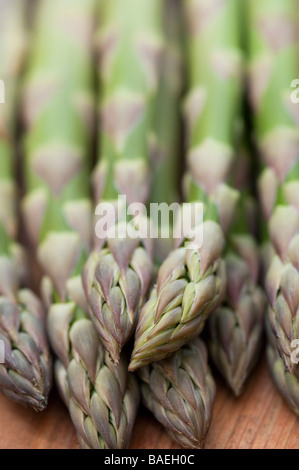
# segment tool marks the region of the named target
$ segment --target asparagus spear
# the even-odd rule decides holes
[[[249,155],[244,142],[244,148],[240,149],[238,156],[233,185],[240,194],[239,202],[234,223],[228,234],[227,244],[225,256],[227,281],[227,288],[224,303],[211,315],[209,320],[210,334],[209,350],[214,363],[224,377],[236,396],[240,395],[244,388],[245,382],[257,361],[262,344],[264,316],[266,301],[263,291],[258,285],[259,271],[259,252],[257,243],[254,237],[254,228],[257,214],[255,202],[250,193],[250,184],[251,168]]]
[[[156,287],[152,292],[150,299],[142,310],[136,331],[134,348],[130,365],[130,371],[150,362],[160,360],[169,355],[196,336],[202,331],[206,318],[222,299],[225,289],[225,273],[222,255],[224,244],[223,232],[221,226],[228,227],[233,216],[238,194],[226,184],[230,177],[234,159],[234,139],[236,119],[240,105],[241,85],[241,64],[242,60],[238,27],[238,2],[234,0],[223,2],[208,2],[201,0],[184,0],[187,22],[187,38],[189,85],[190,89],[186,101],[186,120],[189,136],[188,166],[189,170],[185,183],[187,190],[189,203],[204,202],[204,221],[194,228],[202,232],[203,243],[200,247],[188,246],[188,239],[182,240],[182,246],[171,253],[160,268]]]
[[[37,411],[43,410],[47,405],[48,396],[51,384],[51,361],[45,333],[45,318],[43,308],[39,300],[30,290],[21,288],[24,284],[23,254],[22,248],[16,244],[17,228],[17,215],[16,206],[17,192],[14,180],[14,169],[15,147],[14,140],[16,116],[17,80],[23,65],[25,37],[25,12],[26,2],[22,0],[16,0],[15,2],[1,1],[0,6],[1,11],[0,24],[0,76],[5,85],[5,103],[0,104],[0,343],[1,347],[0,376],[0,389],[9,398],[25,406],[30,406]]]
[[[38,11],[33,49],[26,79],[24,99],[24,111],[27,127],[25,155],[26,180],[28,193],[24,202],[24,213],[32,240],[37,244],[37,257],[44,274],[42,289],[45,301],[48,306],[48,330],[52,347],[58,358],[55,367],[56,380],[63,399],[68,407],[82,447],[91,448],[123,447],[129,440],[138,407],[138,389],[133,377],[129,376],[123,363],[117,368],[112,368],[104,353],[96,331],[86,314],[87,308],[81,278],[81,273],[90,248],[92,219],[89,182],[93,121],[93,84],[92,49],[94,20],[96,9],[96,0],[43,0]]]
[[[170,358],[146,366],[140,369],[139,375],[143,382],[141,388],[144,405],[151,410],[156,418],[166,429],[171,437],[183,447],[190,448],[202,448],[212,419],[212,412],[216,389],[215,384],[207,363],[207,351],[205,345],[199,338],[175,352]]]
[[[268,340],[267,349],[267,359],[269,367],[273,380],[282,396],[283,396],[289,406],[295,414],[299,415],[299,368],[297,364],[294,373],[290,374],[287,370],[282,359],[277,352],[276,339],[270,326],[269,321],[267,321],[266,328]]]
[[[127,372],[127,363],[123,354],[117,366],[112,362],[109,355],[101,343],[98,335],[91,321],[85,317],[74,322],[69,331],[69,362],[66,366],[60,361],[56,361],[55,368],[55,375],[59,391],[69,409],[72,420],[77,432],[79,442],[82,448],[91,449],[118,449],[125,448],[129,445],[139,403],[139,389],[135,377]],[[52,339],[56,352],[61,346],[54,339],[52,334]]]
[[[127,206],[133,203],[147,204],[150,189],[149,148],[149,140],[157,95],[162,46],[162,2],[158,0],[128,0],[124,2],[120,0],[113,0],[103,3],[100,14],[102,19],[99,35],[100,53],[99,75],[101,92],[100,97],[101,124],[99,161],[95,174],[96,201],[100,201],[98,211],[107,204],[117,207],[119,195],[126,196],[125,211],[119,210],[115,219],[110,222],[110,233],[97,233],[97,248],[90,256],[85,268],[83,276],[85,291],[91,310],[90,314],[104,344],[114,362],[118,363],[121,351],[134,331],[140,307],[144,302],[152,277],[153,269],[149,244],[139,238],[132,238],[126,231],[126,210]]]
[[[298,27],[296,23],[296,10],[297,2],[293,0],[260,1],[252,0],[248,5],[248,16],[250,20],[249,43],[250,77],[250,95],[255,116],[255,133],[262,160],[263,168],[259,180],[260,199],[267,225],[268,233],[275,253],[267,274],[266,289],[270,307],[269,315],[271,327],[276,338],[276,346],[288,372],[293,373],[296,367],[291,361],[292,341],[299,338],[298,305],[297,293],[299,284],[298,261],[299,225],[298,202],[298,180],[299,146],[298,109],[291,101],[291,82],[297,77],[299,69],[298,52]]]
[[[0,103],[0,196],[1,200],[0,209],[0,248],[1,252],[0,293],[14,299],[17,290],[21,282],[23,268],[20,247],[15,243],[18,229],[16,207],[16,199],[17,195],[14,178],[15,150],[14,140],[15,132],[17,90],[18,86],[18,77],[22,70],[24,58],[24,47],[26,35],[24,16],[26,3],[22,0],[18,0],[13,5],[8,2],[3,2],[0,29],[0,77],[4,85],[4,103]]]
[[[163,20],[167,45],[164,52],[163,61],[163,70],[159,88],[155,114],[154,131],[151,137],[150,155],[153,175],[150,199],[150,205],[155,204],[163,208],[163,203],[174,208],[173,219],[163,218],[155,220],[158,225],[159,236],[153,240],[155,261],[158,266],[163,262],[173,248],[174,241],[173,236],[173,225],[179,198],[178,189],[178,176],[180,164],[180,111],[179,107],[183,86],[182,31],[182,22],[180,18],[181,10],[176,0],[165,0],[164,5]]]
[[[203,441],[210,423],[215,392],[215,385],[207,364],[207,352],[203,342],[198,339],[174,354],[171,358],[140,369],[139,375],[143,382],[141,388],[143,401],[146,406],[166,429],[174,440],[184,447],[198,448],[203,446]],[[181,64],[180,57],[181,51],[178,41],[180,29],[179,10],[175,1],[171,0],[165,2],[165,20],[167,35],[167,52],[164,62],[164,72],[160,87],[157,114],[161,117],[157,121],[157,147],[165,159],[158,162],[156,176],[152,191],[151,201],[172,203],[175,199],[175,179],[168,178],[176,169],[176,155],[178,155],[178,124],[179,120],[178,97],[181,90]],[[161,259],[167,245],[163,243],[163,239],[158,239],[156,246],[156,256],[157,260]]]

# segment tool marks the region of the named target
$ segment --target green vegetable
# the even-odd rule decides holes
[[[0,103],[0,389],[9,398],[25,406],[30,406],[38,412],[46,408],[51,384],[51,361],[45,331],[45,317],[41,303],[33,293],[27,289],[23,289],[26,281],[24,249],[16,243],[18,226],[17,221],[17,190],[14,178],[15,157],[16,149],[15,143],[16,115],[16,109],[18,94],[18,80],[23,66],[26,38],[25,13],[26,2],[22,0],[17,0],[13,2],[0,2],[1,15],[0,20],[0,77],[5,86],[5,103]]]
[[[38,11],[32,51],[26,78],[24,97],[24,110],[27,125],[25,157],[27,192],[23,207],[29,233],[37,246],[37,257],[44,274],[42,285],[43,296],[48,307],[48,331],[52,347],[58,358],[55,365],[56,382],[74,423],[80,443],[83,448],[119,448],[128,445],[138,406],[139,394],[134,377],[128,375],[123,360],[119,367],[112,366],[107,358],[94,326],[86,314],[88,310],[81,279],[81,273],[90,248],[92,236],[91,231],[92,223],[89,181],[89,172],[91,164],[92,131],[94,127],[94,85],[92,48],[97,0],[43,0]]]
[[[153,265],[151,257],[150,239],[132,238],[127,231],[126,224],[132,217],[126,215],[126,210],[131,203],[148,203],[151,182],[149,161],[150,145],[150,134],[152,130],[159,83],[163,41],[162,30],[162,0],[129,0],[125,2],[118,0],[111,0],[102,5],[100,12],[99,48],[100,52],[99,75],[101,124],[100,137],[99,162],[95,172],[95,199],[100,202],[97,211],[107,203],[117,208],[118,195],[126,196],[126,203],[109,224],[110,232],[97,233],[97,249],[91,254],[84,271],[84,281],[85,291],[91,310],[91,317],[111,358],[117,364],[123,347],[134,332],[140,309],[144,302],[153,274]]]
[[[156,288],[152,291],[150,299],[142,310],[136,330],[135,343],[129,370],[134,370],[148,363],[163,359],[197,336],[203,329],[206,319],[222,300],[226,282],[225,269],[222,257],[224,246],[223,228],[229,226],[234,215],[237,198],[236,191],[227,185],[230,178],[234,161],[235,130],[241,103],[242,54],[240,49],[238,0],[231,0],[215,4],[200,0],[184,0],[184,6],[187,23],[185,32],[188,57],[189,91],[186,99],[185,110],[188,135],[188,173],[185,179],[186,198],[192,207],[194,202],[202,202],[204,206],[204,222],[197,220],[194,226],[196,233],[202,233],[203,244],[197,241],[188,247],[188,237],[180,241],[182,246],[171,253],[160,268]],[[183,219],[183,226],[188,221]]]
[[[293,0],[260,1],[252,0],[248,4],[249,32],[249,71],[250,93],[255,125],[255,135],[260,153],[263,167],[259,180],[260,201],[263,210],[264,218],[267,222],[264,236],[265,240],[269,237],[273,250],[273,255],[266,278],[266,290],[270,306],[269,317],[272,330],[276,339],[276,346],[288,372],[293,373],[296,367],[291,358],[292,352],[292,341],[299,338],[299,303],[297,294],[299,287],[298,257],[299,249],[299,223],[298,200],[299,178],[299,151],[298,105],[291,102],[291,83],[298,75],[299,69],[297,8],[297,2]]]

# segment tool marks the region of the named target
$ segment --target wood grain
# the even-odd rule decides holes
[[[234,398],[221,379],[217,376],[217,394],[213,421],[205,445],[206,449],[293,449],[298,448],[299,438],[299,422],[296,417],[285,404],[272,382],[264,359],[254,373],[242,397],[238,399]],[[10,402],[4,397],[0,396],[0,449],[75,449],[79,448],[73,428],[67,411],[55,392],[53,391],[47,411],[37,414]],[[131,445],[131,449],[178,449],[179,447],[172,442],[162,428],[146,410],[141,409],[135,428]]]

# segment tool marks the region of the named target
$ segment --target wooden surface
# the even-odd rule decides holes
[[[206,449],[223,449],[228,448],[259,449],[264,448],[291,449],[299,447],[299,421],[293,413],[289,410],[276,390],[269,375],[265,361],[263,359],[248,383],[246,390],[241,398],[235,399],[219,377],[217,377],[217,396],[214,411],[214,418],[206,442]],[[79,448],[73,428],[66,409],[54,391],[51,397],[48,410],[42,413],[37,414],[12,403],[2,396],[0,398],[0,449],[74,449]],[[141,409],[134,431],[131,448],[154,449],[176,449],[180,448],[171,441],[161,427],[145,410]]]

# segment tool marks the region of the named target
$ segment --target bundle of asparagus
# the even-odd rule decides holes
[[[222,300],[225,290],[226,278],[222,254],[224,246],[224,238],[221,226],[228,227],[234,215],[238,193],[227,184],[231,176],[234,159],[235,131],[241,99],[241,65],[242,59],[238,26],[238,1],[232,0],[215,5],[202,0],[186,0],[184,4],[187,21],[187,40],[189,83],[190,89],[186,102],[186,120],[189,137],[189,150],[188,157],[189,171],[185,183],[190,204],[197,201],[204,203],[204,221],[194,229],[201,231],[203,243],[199,246],[188,246],[188,239],[182,240],[182,247],[172,252],[162,265],[158,273],[157,287],[152,291],[150,299],[142,310],[136,331],[135,344],[129,370],[134,370],[151,362],[163,359],[197,336],[202,330],[206,319]]]
[[[118,363],[121,351],[134,331],[140,308],[144,302],[152,278],[153,270],[149,237],[143,240],[139,237],[131,238],[125,225],[130,219],[126,208],[131,204],[137,203],[146,204],[149,198],[150,186],[149,147],[154,112],[157,96],[163,42],[162,33],[162,2],[158,0],[129,0],[125,2],[118,0],[112,0],[102,5],[102,21],[99,35],[100,53],[100,64],[99,69],[100,85],[101,133],[100,138],[99,161],[95,174],[96,201],[100,201],[98,212],[108,204],[118,210],[108,225],[107,230],[97,234],[97,248],[90,256],[84,271],[84,282],[85,292],[91,308],[91,317],[105,346],[114,362]],[[118,195],[122,195],[126,200],[122,207],[118,207]]]
[[[43,0],[38,10],[34,40],[26,80],[24,96],[24,111],[26,127],[25,169],[27,192],[23,207],[29,233],[33,242],[37,245],[37,257],[45,276],[42,287],[44,299],[48,307],[48,330],[52,346],[58,358],[55,368],[57,384],[69,410],[82,448],[114,448],[127,446],[138,407],[139,393],[134,377],[128,375],[125,360],[117,368],[112,365],[99,340],[96,330],[86,315],[87,307],[81,280],[81,272],[90,249],[92,220],[89,181],[94,108],[92,54],[92,46],[97,2],[93,0]]]
[[[51,361],[45,332],[47,307],[47,329],[55,356],[55,381],[73,421],[82,449],[128,448],[141,396],[136,378],[129,371],[124,349],[135,331],[135,342],[129,370],[139,372],[143,403],[181,447],[202,448],[212,418],[215,384],[208,366],[207,350],[199,336],[208,318],[210,356],[237,397],[256,362],[262,344],[264,296],[259,284],[259,252],[255,237],[255,203],[251,195],[251,163],[248,151],[240,151],[242,84],[244,74],[240,18],[248,23],[249,93],[262,169],[257,183],[265,220],[262,244],[264,281],[270,309],[267,318],[267,359],[274,382],[292,410],[299,415],[299,371],[294,352],[299,338],[299,114],[291,99],[291,83],[299,72],[299,28],[295,0],[248,0],[243,16],[239,0],[39,0],[23,91],[23,114],[25,131],[23,169],[27,191],[21,208],[29,237],[42,272],[41,291],[44,305],[28,288],[24,249],[17,243],[17,189],[14,181],[19,77],[26,44],[25,23],[26,0],[0,0],[0,78],[4,80],[6,104],[0,99],[0,390],[14,400],[35,410],[45,409],[51,384]],[[191,231],[176,239],[175,249],[169,253],[174,240],[165,238],[165,227],[159,222],[159,240],[153,240],[145,207],[150,202],[171,204],[179,201],[176,191],[177,155],[179,150],[179,106],[184,68],[182,67],[180,17],[185,18],[186,66],[189,91],[184,102],[188,169],[183,181],[185,202],[179,220],[182,230],[191,224],[186,217],[195,216]],[[91,173],[98,216],[94,235],[91,197]],[[155,261],[160,264],[157,281],[147,300],[154,279]],[[93,155],[96,140],[98,143],[98,161],[92,173]],[[99,110],[98,139],[95,139],[97,98]]]
[[[22,0],[17,0],[13,2],[7,2],[1,1],[0,34],[0,75],[5,85],[5,104],[0,104],[0,296],[0,335],[1,349],[0,372],[0,388],[7,397],[26,406],[30,406],[37,411],[41,411],[46,407],[51,383],[51,361],[45,333],[45,318],[43,308],[39,300],[30,290],[21,288],[25,284],[24,273],[24,254],[21,247],[16,242],[18,226],[17,221],[17,190],[14,178],[14,168],[16,148],[14,141],[16,126],[16,112],[18,88],[18,79],[23,64],[25,37],[25,12],[26,2]]]
[[[248,4],[248,13],[249,21],[250,93],[253,111],[255,115],[255,127],[257,142],[262,158],[263,169],[259,179],[260,199],[267,225],[268,232],[274,253],[268,272],[266,282],[266,289],[270,307],[269,314],[269,321],[276,340],[276,346],[288,372],[293,373],[297,367],[292,361],[292,342],[299,338],[299,307],[297,294],[299,283],[298,245],[299,241],[298,186],[299,143],[298,110],[291,100],[290,85],[299,72],[298,37],[298,27],[296,23],[296,0],[263,1],[251,0]]]

